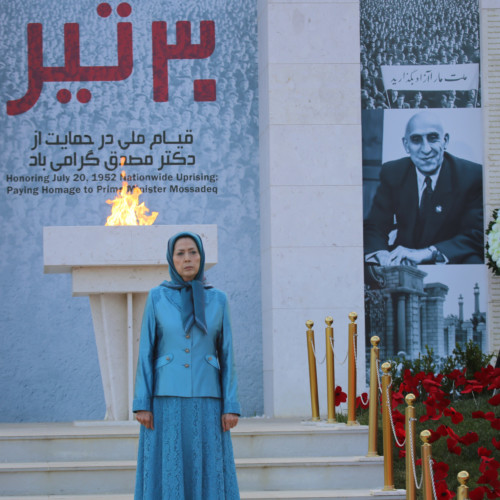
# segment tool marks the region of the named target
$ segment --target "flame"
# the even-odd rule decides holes
[[[106,203],[112,205],[111,214],[107,219],[105,226],[130,225],[152,225],[157,217],[158,212],[154,212],[150,215],[146,215],[149,210],[142,201],[139,205],[139,197],[142,193],[141,189],[136,186],[133,187],[132,193],[128,193],[128,184],[125,179],[125,171],[122,171],[122,188],[117,193],[116,197],[111,200],[106,200]],[[123,166],[125,161],[125,157],[121,157],[121,166]]]

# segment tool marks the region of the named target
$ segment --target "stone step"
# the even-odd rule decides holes
[[[70,461],[58,462],[38,462],[6,463],[0,464],[0,491],[5,495],[70,495],[124,493],[129,493],[134,490],[136,462],[133,460],[77,462]]]
[[[100,422],[77,422],[65,424],[4,424],[0,425],[0,462],[70,461],[113,460],[134,460],[137,454],[139,427],[137,423],[122,423],[108,424]],[[268,419],[241,419],[239,424],[232,432],[232,436],[235,458],[262,458],[297,456],[327,456],[362,455],[367,453],[368,431],[367,426],[348,426],[344,424],[314,424]]]
[[[383,463],[381,458],[351,457],[281,457],[279,458],[240,458],[235,460],[239,484],[241,491],[264,490],[280,490],[329,489],[334,488],[347,489],[353,485],[353,479],[358,488],[370,488],[382,483],[383,473]],[[134,490],[136,460],[76,462],[38,462],[6,463],[0,464],[0,490],[4,495],[71,494],[127,493]]]
[[[74,461],[85,460],[132,460],[136,458],[138,441],[139,425],[134,422],[118,423],[94,422],[96,423],[74,422],[66,423],[0,424],[0,462]]]
[[[44,495],[22,496],[0,496],[0,500],[133,500],[134,494],[100,494],[98,495]]]
[[[232,434],[241,498],[248,500],[256,499],[373,498],[404,498],[392,492],[379,492],[375,496],[371,490],[383,487],[383,457],[367,458],[368,427],[364,426],[351,426],[281,419],[243,418]],[[133,422],[74,422],[41,424],[0,424],[0,500],[131,500],[134,487],[139,425]],[[353,485],[358,489],[350,490]]]
[[[254,459],[236,459],[239,488],[244,491],[261,490],[326,490],[334,488],[343,489],[349,489],[354,485],[358,488],[372,488],[379,485],[383,487],[383,460],[379,457],[371,458],[355,457],[301,457]]]
[[[241,492],[240,496],[242,500],[323,500],[328,499],[343,500],[406,500],[406,490],[397,490],[389,492],[380,490],[358,489],[349,490],[331,489],[329,490],[305,490],[259,491]]]
[[[232,434],[232,438],[235,457],[244,458],[263,458],[298,456],[303,457],[324,457],[354,455],[366,455],[368,445],[368,426],[348,426],[344,424],[338,424],[287,422],[259,422],[255,419],[243,419]]]
[[[358,490],[343,490],[335,489],[336,490],[270,491],[261,491],[241,492],[241,500],[323,500],[327,499],[342,500],[405,500],[406,495],[404,490],[398,490],[391,492],[376,490],[356,489]],[[10,496],[0,496],[0,500],[133,500],[133,494],[101,495],[64,495]]]

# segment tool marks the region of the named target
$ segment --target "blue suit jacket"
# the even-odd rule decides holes
[[[432,198],[433,210],[432,219],[428,223],[419,239],[415,235],[419,203],[418,196],[417,178],[414,165],[409,157],[389,162],[383,165],[380,174],[380,183],[376,192],[370,212],[364,224],[364,248],[365,254],[380,250],[389,250],[388,237],[391,230],[397,229],[397,236],[393,247],[400,245],[410,248],[424,248],[433,245],[448,258],[449,263],[484,263],[482,172],[481,165],[445,153],[443,163]]]
[[[214,288],[205,290],[205,313],[208,332],[206,335],[194,325],[188,334],[184,331],[181,315],[180,291],[160,285],[149,292],[143,316],[133,404],[133,411],[145,410],[152,411],[152,397],[157,396],[206,397],[222,398],[223,413],[241,413],[238,397],[237,380],[234,363],[230,318],[227,297],[225,293]]]

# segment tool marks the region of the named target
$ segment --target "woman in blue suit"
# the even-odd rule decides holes
[[[227,297],[225,293],[210,286],[204,280],[205,255],[201,238],[194,233],[180,232],[168,241],[167,257],[171,279],[150,290],[144,311],[136,376],[133,410],[141,424],[135,494],[135,500],[191,500],[240,499],[229,430],[237,424],[240,411],[232,344],[232,336]]]

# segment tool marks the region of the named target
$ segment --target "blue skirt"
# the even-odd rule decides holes
[[[210,398],[154,397],[153,403],[154,430],[149,430],[141,425],[139,443],[136,482],[134,500],[240,500],[230,432],[222,432],[221,421],[221,399]]]

